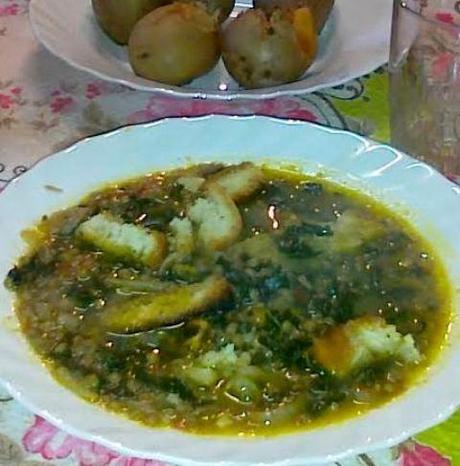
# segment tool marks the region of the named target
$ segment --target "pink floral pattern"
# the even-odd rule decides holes
[[[3,109],[9,109],[13,106],[14,102],[11,96],[10,96],[6,94],[0,93],[0,108]]]
[[[72,457],[77,461],[78,466],[167,466],[165,463],[149,459],[131,458],[123,456],[93,442],[82,440],[64,433],[42,418],[37,416],[32,426],[26,432],[23,437],[23,446],[27,452],[40,455],[44,460],[57,460]]]
[[[0,6],[0,17],[15,16],[26,13],[27,11],[28,2],[22,1],[7,0],[4,6]]]
[[[20,10],[19,6],[15,3],[13,3],[4,7],[0,8],[0,16],[13,16],[19,14]]]
[[[91,99],[93,99],[101,95],[101,86],[96,83],[89,83],[86,87],[86,98]]]
[[[414,442],[407,442],[400,447],[399,466],[451,466],[451,461],[443,456],[431,447]]]
[[[454,15],[450,12],[438,12],[436,15],[436,19],[444,23],[449,24],[455,24],[454,17]]]
[[[86,85],[86,89],[85,94],[86,99],[91,100],[96,99],[100,97],[109,96],[113,94],[118,94],[127,92],[131,92],[128,89],[120,85],[107,82],[107,81],[98,80],[96,81],[91,81]]]
[[[0,112],[3,110],[10,110],[15,106],[24,104],[22,97],[22,88],[17,86],[13,87],[6,86],[3,90],[0,86]]]
[[[192,115],[197,116],[212,114],[249,115],[253,114],[285,118],[300,119],[314,122],[318,120],[318,116],[303,107],[299,101],[293,98],[281,98],[252,102],[239,101],[235,102],[223,102],[217,101],[176,99],[161,97],[151,97],[144,108],[128,115],[127,119],[129,123],[137,123],[152,120],[159,119],[170,116],[188,116]]]
[[[74,99],[71,97],[67,97],[57,96],[55,97],[54,97],[50,104],[50,107],[53,113],[64,113],[70,111],[71,108],[73,103],[74,103]]]

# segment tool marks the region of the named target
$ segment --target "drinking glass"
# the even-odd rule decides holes
[[[441,0],[394,0],[391,51],[389,66],[390,80],[391,136],[394,146],[433,166],[455,181],[460,181],[460,27],[456,21],[460,19],[460,2]]]

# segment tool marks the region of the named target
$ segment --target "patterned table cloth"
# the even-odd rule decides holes
[[[39,159],[84,137],[102,132],[130,123],[149,121],[169,116],[200,115],[215,113],[246,115],[255,114],[303,119],[339,128],[349,129],[383,141],[388,140],[387,75],[383,69],[325,92],[253,102],[241,101],[228,103],[197,100],[174,99],[137,91],[102,81],[75,70],[50,54],[34,40],[28,20],[28,0],[0,0],[0,189],[29,168]],[[167,466],[159,461],[125,457],[96,444],[67,435],[43,419],[26,410],[0,388],[0,466],[59,466]],[[396,447],[341,461],[341,466],[460,466],[460,412],[443,424],[422,434]]]

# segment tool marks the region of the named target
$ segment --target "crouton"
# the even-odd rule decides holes
[[[192,254],[195,248],[195,239],[192,222],[186,217],[181,219],[177,217],[170,222],[169,227],[170,233],[168,237],[169,241],[169,254],[163,262],[160,271],[170,270],[174,265],[188,260]]]
[[[102,326],[110,332],[126,334],[150,330],[158,327],[177,323],[193,315],[203,312],[216,305],[230,295],[231,287],[227,280],[219,275],[212,275],[203,281],[196,284],[175,286],[160,292],[146,294],[123,302],[107,306],[100,317]]]
[[[203,387],[211,387],[215,385],[219,380],[218,375],[216,371],[210,368],[200,367],[191,366],[184,369],[180,375],[184,380],[188,383],[194,384]]]
[[[173,251],[181,256],[188,256],[193,253],[194,245],[194,239],[193,226],[189,218],[174,218],[169,225],[172,235],[170,242],[171,247],[172,251]]]
[[[397,332],[395,325],[387,325],[384,319],[378,317],[368,316],[352,320],[341,326],[335,327],[321,337],[314,340],[313,349],[313,354],[316,360],[327,369],[340,376],[344,376],[352,372],[384,359],[392,358],[403,363],[417,363],[420,359],[420,354],[416,347],[412,335],[404,336]]]
[[[206,249],[217,251],[225,249],[238,239],[243,227],[243,222],[239,211],[232,199],[226,193],[223,188],[215,184],[209,184],[205,193],[205,197],[198,198],[188,211],[188,215],[192,222],[198,225],[198,237]]]
[[[205,185],[213,184],[217,184],[222,187],[225,191],[235,202],[239,202],[251,196],[262,184],[264,180],[264,175],[261,169],[251,163],[247,162],[239,165],[226,168],[210,176]]]
[[[195,176],[182,176],[184,177],[180,177],[177,181],[178,184],[184,187],[184,188],[192,193],[197,193],[205,182],[205,179],[201,177]]]
[[[106,253],[113,255],[114,257],[144,264],[153,267],[159,266],[163,260],[167,251],[167,242],[164,234],[156,231],[150,232],[139,226],[122,222],[116,218],[106,213],[102,213],[92,217],[80,225],[77,230],[77,234],[80,238]]]
[[[180,376],[184,378],[189,382],[196,385],[208,387],[214,385],[217,381],[240,372],[242,368],[248,367],[250,363],[251,359],[250,355],[246,352],[238,355],[233,344],[228,344],[218,351],[211,350],[196,358],[191,366],[184,368]],[[249,380],[246,376],[244,380]]]

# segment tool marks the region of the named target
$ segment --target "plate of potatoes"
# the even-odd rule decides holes
[[[257,99],[312,92],[327,87],[338,85],[374,70],[388,60],[391,17],[391,3],[386,0],[252,0],[78,0],[31,0],[30,11],[31,21],[35,34],[48,50],[73,66],[103,79],[122,84],[131,88],[183,97],[223,99],[228,100],[239,98]]]

